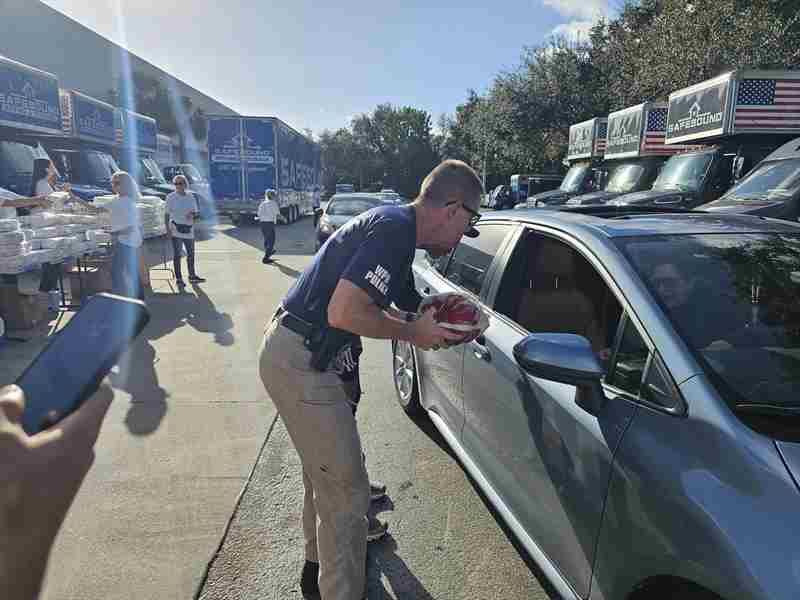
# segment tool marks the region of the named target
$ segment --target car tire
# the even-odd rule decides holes
[[[419,399],[419,381],[413,349],[409,342],[395,340],[392,344],[393,354],[393,380],[399,404],[405,413],[410,416],[420,416],[424,411]]]

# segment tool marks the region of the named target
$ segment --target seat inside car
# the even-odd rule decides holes
[[[537,243],[531,245],[533,254],[528,261],[527,281],[521,292],[515,321],[531,332],[570,333],[581,335],[587,338],[596,352],[608,345],[598,317],[598,312],[589,298],[577,285],[580,277],[578,260],[584,260],[577,256],[574,250],[563,243],[552,239],[538,236]]]

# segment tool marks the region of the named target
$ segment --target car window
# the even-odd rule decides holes
[[[494,257],[498,252],[503,241],[511,228],[502,224],[490,224],[477,227],[481,234],[476,238],[463,238],[461,243],[457,246],[445,272],[446,278],[476,295],[480,294],[488,270]]]
[[[564,242],[530,231],[521,237],[504,272],[494,304],[495,310],[507,316],[529,332],[544,333],[570,333],[586,337],[600,357],[606,356],[613,342],[621,312],[620,304],[600,275],[581,253]]]
[[[650,352],[648,347],[631,320],[626,318],[620,342],[615,355],[614,362],[606,378],[607,383],[638,397],[645,369]]]

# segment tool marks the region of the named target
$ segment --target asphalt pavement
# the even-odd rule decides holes
[[[301,522],[302,482],[299,460],[257,374],[256,361],[264,325],[285,292],[310,260],[314,243],[310,217],[279,229],[275,264],[262,265],[260,229],[220,224],[214,238],[198,243],[198,271],[209,280],[178,294],[168,270],[152,271],[154,294],[147,299],[153,315],[150,324],[111,378],[116,397],[97,444],[96,461],[54,547],[42,599],[81,599],[302,599],[297,578],[303,563]],[[555,597],[539,579],[538,572],[490,508],[428,420],[409,420],[396,404],[391,377],[391,349],[387,342],[368,340],[362,362],[364,395],[357,415],[371,477],[386,482],[390,498],[374,506],[374,514],[389,523],[389,536],[368,548],[369,599],[534,599]],[[8,380],[24,366],[25,350],[0,348],[0,353],[15,352],[15,368],[1,371]]]

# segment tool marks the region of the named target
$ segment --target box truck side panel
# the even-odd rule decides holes
[[[61,134],[62,124],[58,79],[53,75],[0,56],[0,125],[23,130],[51,134]]]
[[[607,139],[604,159],[614,159],[638,156],[640,151],[640,142],[643,124],[643,105],[633,107],[612,113],[608,116],[607,129]]]
[[[731,74],[727,74],[670,94],[667,122],[666,143],[673,144],[693,140],[699,140],[721,136],[727,134],[730,111],[730,100],[732,85]]]
[[[244,119],[244,163],[247,191],[247,196],[255,211],[264,197],[266,189],[274,187],[274,169],[275,159],[274,136],[274,125],[271,119],[254,119]]]
[[[219,208],[224,208],[227,203],[238,202],[243,198],[244,191],[242,187],[241,132],[241,120],[237,118],[215,118],[208,121],[209,170],[212,195]]]
[[[72,90],[60,90],[64,134],[79,140],[111,146],[115,141],[115,108],[111,105]]]

